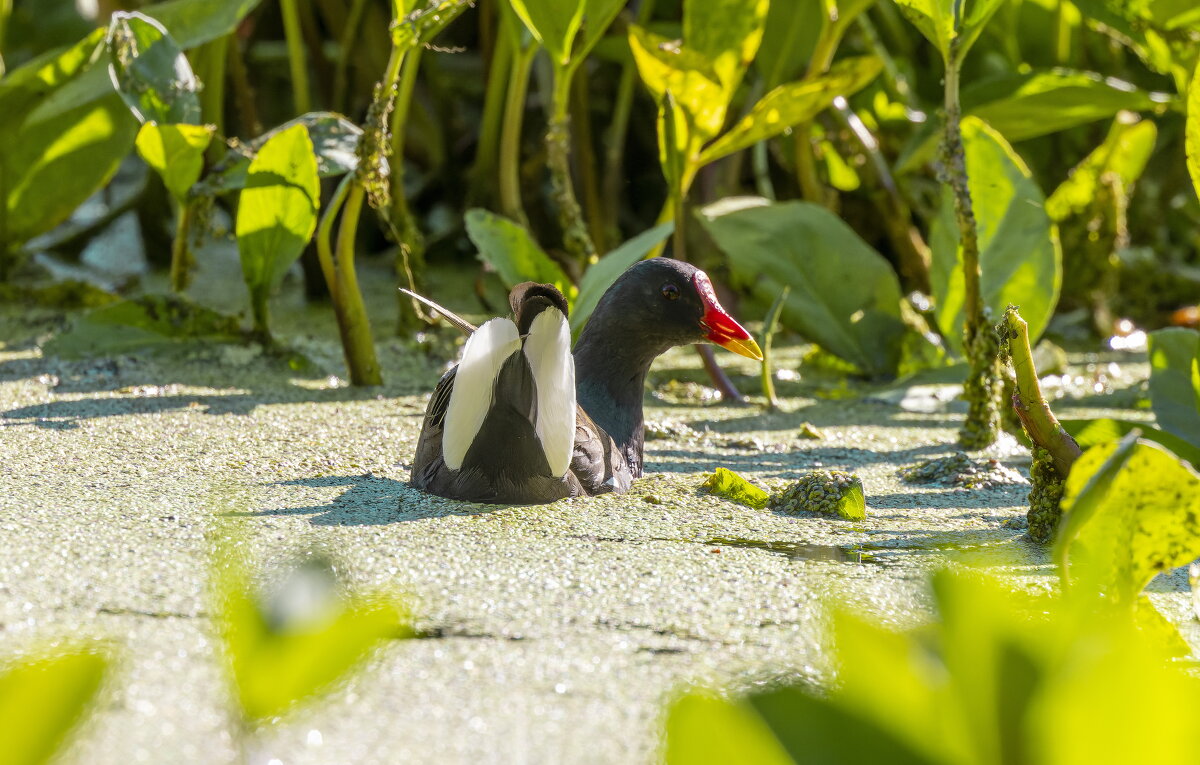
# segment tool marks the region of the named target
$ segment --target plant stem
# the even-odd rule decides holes
[[[352,385],[359,386],[382,385],[382,378],[372,338],[369,320],[355,271],[355,235],[365,196],[365,190],[361,183],[353,182],[350,187],[345,203],[338,232],[335,263],[336,281],[330,285],[335,304],[344,353]]]
[[[762,390],[767,402],[768,409],[773,410],[778,409],[778,402],[773,382],[773,369],[771,361],[771,352],[773,337],[778,327],[779,318],[786,299],[790,292],[790,286],[785,285],[782,291],[769,310],[764,320],[761,349],[763,357],[761,371]]]
[[[349,64],[351,56],[351,50],[360,27],[366,5],[366,0],[353,0],[339,38],[339,47],[334,76],[332,104],[335,110],[341,112],[345,111]]]
[[[311,102],[306,57],[296,0],[279,0],[285,34],[293,96],[294,107],[297,113],[303,114],[311,111]]]
[[[553,68],[553,84],[552,109],[545,140],[547,149],[547,164],[550,172],[551,186],[550,193],[558,212],[559,223],[563,231],[564,246],[569,256],[579,264],[591,264],[597,260],[595,246],[589,233],[576,197],[570,167],[571,139],[569,106],[571,83],[575,68],[569,65],[564,67],[556,64]]]
[[[968,449],[984,448],[995,441],[999,428],[1002,383],[998,357],[999,339],[985,317],[980,287],[981,274],[977,228],[970,194],[961,129],[961,112],[959,102],[959,74],[961,59],[954,44],[945,65],[945,132],[943,146],[943,161],[951,190],[958,227],[964,277],[964,349],[968,358],[969,370],[963,394],[969,405],[968,415],[960,432],[960,442]]]
[[[532,66],[538,47],[531,43],[527,48],[515,52],[512,59],[500,141],[499,178],[500,206],[504,215],[526,226],[528,222],[521,200],[520,181],[520,157],[521,137],[526,97]]]
[[[390,168],[391,198],[391,212],[399,237],[395,268],[397,274],[410,290],[418,291],[414,274],[423,271],[425,246],[424,237],[409,207],[404,181],[405,161],[405,129],[423,48],[415,47],[406,54],[400,73],[399,85],[391,121],[392,145]],[[413,327],[403,306],[411,301],[398,292],[399,307],[397,326],[397,331],[400,335]],[[424,317],[423,312],[417,312],[416,317]]]
[[[591,126],[589,96],[586,78],[574,77],[571,89],[575,114],[580,115],[575,146],[575,154],[580,174],[580,184],[582,189],[589,227],[589,232],[595,247],[605,251],[616,245],[616,240],[607,243],[607,235],[603,224],[604,212],[596,165]]]
[[[235,96],[236,107],[242,134],[247,138],[256,137],[263,131],[259,120],[253,92],[246,67],[243,59],[240,41],[234,35],[228,48],[228,69]]]
[[[812,125],[810,120],[796,125],[794,129],[795,164],[802,195],[805,200],[828,207],[831,201],[817,171],[816,159],[812,139]],[[835,6],[823,1],[824,13],[822,25],[804,81],[810,81],[826,73],[830,66],[845,28],[837,19]]]
[[[255,333],[264,346],[268,346],[272,344],[271,334],[269,328],[269,288],[265,285],[261,285],[251,290],[251,306]]]
[[[191,278],[191,270],[194,265],[194,260],[189,245],[189,231],[194,212],[194,202],[184,202],[179,207],[175,236],[172,243],[172,255],[170,271],[171,289],[177,293],[182,293],[187,289]]]
[[[200,95],[202,121],[216,126],[216,140],[211,141],[205,155],[209,163],[216,163],[224,152],[224,147],[222,137],[226,135],[224,104],[226,71],[228,59],[228,48],[231,42],[236,43],[233,32],[203,45],[197,50],[196,55],[199,59],[200,80],[205,85]]]
[[[467,192],[473,202],[487,198],[486,202],[494,202],[495,198],[491,196],[491,179],[497,177],[499,149],[505,111],[505,100],[509,84],[507,78],[511,70],[514,53],[514,47],[510,35],[502,33],[496,36],[493,55],[489,63],[483,110],[481,118],[475,156],[471,171],[472,182]]]

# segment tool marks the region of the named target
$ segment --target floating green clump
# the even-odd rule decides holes
[[[832,515],[848,520],[864,520],[866,516],[865,495],[861,479],[852,473],[838,470],[827,470],[810,473],[781,491],[771,495],[768,505],[774,510],[790,513],[806,511]]]
[[[725,468],[716,468],[713,474],[709,476],[702,485],[702,489],[712,494],[753,508],[760,509],[767,507],[770,498],[766,491],[751,483],[736,473]]]

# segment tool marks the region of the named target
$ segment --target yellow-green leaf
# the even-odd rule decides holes
[[[668,90],[672,93],[677,105],[684,113],[689,127],[689,156],[698,152],[701,145],[717,135],[723,126],[728,106],[729,95],[725,93],[716,74],[703,56],[670,40],[653,34],[635,25],[630,25],[629,42],[640,76],[658,104]]]
[[[863,56],[843,60],[834,65],[828,73],[812,80],[789,83],[772,90],[756,103],[750,113],[729,130],[702,150],[698,160],[699,164],[706,164],[779,134],[789,127],[811,120],[831,103],[838,95],[847,96],[859,90],[876,77],[882,68],[882,62],[875,56]]]
[[[1188,93],[1187,106],[1186,139],[1186,151],[1188,167],[1195,191],[1200,196],[1200,64],[1199,62],[1191,80]]]
[[[90,706],[108,669],[109,661],[104,654],[94,650],[77,650],[69,652],[49,653],[14,661],[0,671],[0,740],[3,751],[2,759],[10,765],[40,765],[50,760],[61,747],[68,735]]]
[[[683,44],[707,61],[724,91],[726,102],[731,98],[761,44],[769,4],[769,0],[688,0],[683,5]]]
[[[743,702],[727,700],[700,693],[691,693],[674,702],[667,713],[664,761],[669,765],[707,765],[712,762],[727,765],[789,765],[793,762],[769,728],[754,710]]]
[[[1115,173],[1126,189],[1140,176],[1154,147],[1158,129],[1152,120],[1144,120],[1131,123],[1118,117],[1113,124],[1105,141],[1073,169],[1067,179],[1046,200],[1046,211],[1051,218],[1057,222],[1086,209],[1092,202],[1100,185],[1101,178],[1107,173]]]
[[[740,504],[759,509],[765,508],[769,500],[767,492],[751,483],[738,474],[726,468],[718,467],[703,483],[701,488],[710,493]]]
[[[210,144],[215,128],[209,125],[173,124],[164,125],[148,122],[143,124],[136,138],[136,146],[139,154],[162,178],[169,192],[181,203],[185,201],[189,190],[198,180],[203,169],[204,153]]]
[[[579,30],[584,12],[585,0],[507,0],[523,23],[548,52],[556,65],[565,66],[570,62],[574,40]]]

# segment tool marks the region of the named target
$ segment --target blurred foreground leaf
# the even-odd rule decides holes
[[[1029,327],[1031,342],[1041,337],[1057,303],[1062,277],[1062,258],[1057,231],[1046,214],[1044,197],[1025,165],[1000,134],[979,120],[970,116],[961,122],[969,187],[978,229],[981,276],[980,284],[983,303],[993,317],[999,317],[1008,305],[1018,305]],[[951,348],[961,349],[965,293],[962,258],[952,193],[946,188],[938,218],[933,222],[930,238],[932,251],[931,280],[936,305],[934,318]]]
[[[1143,422],[1105,418],[1086,420],[1060,420],[1060,423],[1084,451],[1091,447],[1119,440],[1135,429],[1139,430],[1142,438],[1157,443],[1196,466],[1200,466],[1200,448],[1167,431],[1152,427]]]
[[[1152,407],[1160,427],[1200,448],[1200,331],[1180,328],[1168,328],[1150,332],[1148,347],[1151,366],[1149,389]]]
[[[703,223],[726,257],[734,285],[748,290],[764,304],[770,304],[786,284],[792,287],[783,309],[783,324],[873,376],[894,374],[899,363],[901,339],[907,330],[900,316],[900,287],[891,265],[846,224],[827,208],[803,202],[767,203],[763,200],[734,199],[707,206],[701,212]]]
[[[230,547],[218,553],[215,575],[218,620],[238,705],[247,723],[256,723],[285,714],[296,705],[321,694],[346,677],[384,641],[408,636],[407,615],[397,599],[388,596],[358,597],[343,594],[330,561],[318,557],[284,570],[279,578],[260,590],[254,587],[245,563]]]
[[[3,749],[3,761],[9,765],[38,765],[50,761],[91,704],[109,667],[109,658],[95,650],[77,650],[49,653],[23,658],[0,668],[0,745]]]
[[[200,86],[183,51],[160,22],[139,12],[117,12],[113,14],[106,40],[109,54],[109,72],[115,87],[139,121],[169,124],[180,123],[193,124],[199,122],[201,113],[198,93]]]
[[[471,209],[466,214],[466,229],[471,240],[479,250],[479,258],[493,267],[508,288],[525,281],[549,283],[557,288],[572,302],[577,292],[559,265],[549,258],[533,239],[527,230],[513,221],[482,209]]]
[[[1195,193],[1200,196],[1200,64],[1198,64],[1189,87],[1187,101],[1186,137],[1185,142],[1187,162]]]
[[[697,693],[684,696],[676,701],[668,712],[665,736],[665,764],[670,765],[692,765],[703,762],[721,763],[725,765],[786,765],[793,762],[762,718],[743,703]]]

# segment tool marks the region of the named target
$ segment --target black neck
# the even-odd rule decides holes
[[[652,362],[666,347],[644,347],[645,338],[619,331],[591,331],[596,323],[590,321],[577,342],[574,352],[577,400],[584,410],[614,441],[629,462],[635,476],[641,475],[644,430],[642,404],[645,379]]]

